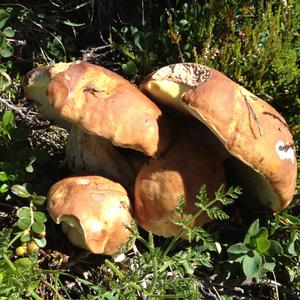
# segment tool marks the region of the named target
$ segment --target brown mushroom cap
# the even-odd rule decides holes
[[[26,98],[34,100],[37,105],[39,112],[48,120],[53,122],[59,126],[69,130],[71,126],[70,123],[61,118],[57,112],[52,108],[48,101],[47,92],[47,87],[50,82],[51,78],[60,72],[62,72],[70,66],[70,63],[58,63],[51,66],[41,67],[35,68],[29,72],[27,74],[24,81],[23,86]]]
[[[136,174],[129,160],[124,157],[117,147],[116,147],[108,140],[98,136],[86,134],[83,130],[76,126],[73,126],[70,132],[66,146],[66,160],[70,169],[74,172],[78,174],[100,175],[115,181],[121,184],[128,190],[133,190]]]
[[[110,255],[120,253],[122,245],[127,243],[131,239],[129,243],[133,244],[134,238],[128,227],[132,226],[133,220],[130,213],[130,203],[125,189],[119,184],[99,176],[79,176],[64,179],[54,184],[49,190],[47,207],[50,215],[56,224],[62,223],[69,240],[75,245],[88,250],[93,253]]]
[[[207,151],[201,144],[190,139],[180,138],[157,160],[151,159],[142,168],[138,174],[135,185],[135,215],[141,227],[157,235],[161,235],[165,237],[174,236],[180,232],[181,228],[173,223],[170,218],[179,218],[175,214],[175,210],[179,204],[179,197],[183,195],[185,199],[185,206],[184,211],[192,215],[200,209],[195,206],[196,195],[203,184],[206,184],[208,196],[213,200],[214,194],[225,180],[224,171],[221,162],[217,160],[216,156]],[[209,221],[208,215],[201,214],[193,225],[201,226]]]
[[[81,127],[85,131],[90,134],[103,137],[111,141],[114,145],[126,148],[130,148],[144,153],[150,156],[157,157],[166,149],[170,142],[171,134],[169,125],[158,107],[129,82],[117,74],[102,67],[85,62],[70,63],[68,68],[52,77],[47,89],[48,101],[55,111],[66,120]]]
[[[185,63],[167,66],[151,74],[140,87],[159,101],[190,113],[208,127],[221,141],[227,150],[237,159],[230,163],[235,177],[239,177],[245,188],[254,198],[275,211],[286,208],[292,199],[295,190],[297,171],[297,165],[293,138],[283,117],[271,106],[231,80],[221,73],[211,68],[202,65]]]

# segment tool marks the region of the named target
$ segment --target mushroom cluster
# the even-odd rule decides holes
[[[176,235],[181,229],[169,220],[176,217],[175,212],[180,196],[184,196],[184,211],[190,214],[196,213],[195,197],[200,187],[206,184],[208,197],[212,198],[221,184],[237,184],[242,186],[245,197],[275,211],[286,208],[292,199],[295,190],[297,167],[293,138],[283,117],[271,106],[214,69],[198,64],[182,63],[166,66],[147,76],[138,89],[119,75],[102,67],[81,61],[69,63],[59,63],[49,67],[36,68],[28,73],[24,86],[26,96],[36,102],[40,111],[45,117],[68,130],[69,136],[66,148],[66,160],[69,167],[76,175],[63,179],[52,186],[48,194],[48,211],[54,221],[62,225],[71,242],[94,253],[109,254],[120,253],[122,245],[133,246],[134,237],[130,227],[135,219],[143,229],[165,237]],[[210,221],[208,215],[200,215],[193,225],[201,226]]]

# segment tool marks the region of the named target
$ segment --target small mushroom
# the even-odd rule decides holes
[[[29,73],[25,82],[25,92],[29,97],[43,104],[43,113],[50,114],[52,118],[56,117],[53,111],[66,121],[80,127],[89,134],[100,136],[109,140],[115,145],[140,151],[149,156],[158,157],[168,146],[172,138],[170,125],[156,105],[128,81],[117,74],[102,67],[85,62],[79,62],[64,64],[60,67],[38,68]]]
[[[180,196],[184,196],[184,212],[190,214],[194,214],[200,209],[195,206],[196,196],[201,186],[205,184],[209,198],[213,200],[214,194],[225,181],[224,169],[222,164],[215,155],[203,147],[199,141],[183,137],[181,137],[158,159],[151,159],[142,168],[138,174],[135,185],[135,216],[138,222],[144,229],[152,232],[152,233],[166,237],[174,236],[180,232],[181,228],[172,222],[171,218],[177,219],[180,217],[175,214],[175,210],[180,204],[179,200]],[[191,226],[201,226],[208,222],[210,218],[205,214],[201,214]]]
[[[49,190],[47,200],[47,207],[50,215],[54,222],[58,224],[62,222],[63,228],[71,242],[77,246],[86,249],[92,253],[110,255],[120,253],[123,245],[127,245],[129,250],[133,245],[135,239],[132,233],[129,229],[134,223],[131,213],[130,202],[126,191],[120,184],[99,176],[78,176],[64,179],[54,184]]]
[[[293,198],[296,183],[297,167],[294,142],[292,136],[284,119],[274,108],[225,76],[221,73],[211,68],[202,65],[190,63],[180,63],[164,67],[149,75],[141,85],[141,89],[152,96],[159,102],[169,105],[185,114],[189,113],[208,127],[211,131],[222,143],[225,148],[231,155],[225,163],[227,171],[231,178],[243,187],[244,194],[251,200],[257,200],[274,211],[286,208]]]

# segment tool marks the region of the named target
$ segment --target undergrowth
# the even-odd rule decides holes
[[[300,217],[299,194],[295,195],[292,205],[286,210],[273,215],[256,211],[243,202],[238,188],[220,189],[212,201],[207,198],[205,188],[201,188],[197,196],[198,213],[194,216],[186,215],[181,204],[176,213],[183,218],[173,220],[183,230],[171,240],[146,234],[143,230],[135,231],[137,240],[136,247],[121,261],[86,254],[68,243],[60,229],[51,222],[45,208],[45,197],[51,184],[68,173],[60,160],[63,155],[57,131],[46,122],[39,123],[36,109],[23,99],[22,80],[25,73],[35,65],[79,59],[83,52],[88,59],[113,69],[138,84],[144,75],[166,64],[186,61],[205,64],[216,68],[275,106],[284,116],[293,133],[298,155],[299,149],[300,116],[299,111],[299,53],[300,6],[298,1],[221,1],[128,1],[126,5],[119,1],[38,1],[25,5],[23,1],[3,1],[0,5],[0,251],[0,299],[211,299],[239,299],[244,296],[253,299],[300,299]],[[189,226],[195,217],[205,212],[216,220],[202,228]],[[51,132],[44,148],[42,147],[36,132],[47,129]],[[213,205],[218,202],[224,206],[222,210]],[[296,188],[300,188],[299,175]],[[55,146],[60,154],[52,151]],[[187,240],[179,238],[183,233]]]

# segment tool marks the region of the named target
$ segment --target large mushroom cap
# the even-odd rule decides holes
[[[56,224],[63,223],[65,231],[68,237],[73,244],[86,249],[93,253],[109,255],[119,253],[122,246],[128,243],[132,246],[134,239],[131,232],[128,228],[134,223],[130,213],[130,203],[125,189],[119,184],[102,177],[96,176],[79,176],[64,179],[56,183],[50,188],[47,199],[48,201],[48,212]]]
[[[98,135],[110,140],[114,145],[122,147],[134,149],[142,152],[150,156],[159,156],[166,148],[169,144],[171,135],[169,125],[158,107],[128,81],[115,73],[102,67],[85,62],[69,63],[69,67],[53,76],[47,88],[48,101],[55,111],[66,120],[79,126],[89,134]]]
[[[64,128],[68,130],[70,128],[70,124],[59,116],[59,115],[51,106],[48,101],[47,92],[47,87],[50,82],[51,78],[60,72],[62,72],[68,68],[71,63],[58,63],[51,66],[41,67],[36,68],[27,73],[23,85],[24,90],[25,94],[28,99],[34,100],[37,105],[39,112],[47,119]]]
[[[141,227],[157,235],[161,235],[166,237],[173,236],[179,233],[181,228],[172,222],[171,218],[177,218],[175,210],[180,204],[179,200],[180,196],[184,196],[184,211],[189,214],[195,214],[200,209],[195,206],[196,196],[201,186],[206,184],[207,192],[210,199],[214,199],[214,194],[225,181],[224,171],[221,162],[198,142],[185,138],[179,138],[158,160],[151,159],[142,168],[138,174],[135,185],[135,215]],[[209,221],[208,215],[201,214],[193,225],[201,226]]]
[[[297,165],[293,138],[283,117],[271,106],[231,80],[221,73],[211,68],[197,64],[187,63],[167,66],[151,74],[140,87],[159,101],[191,114],[206,125],[220,140],[224,146],[234,157],[229,164],[233,176],[239,179],[245,191],[249,193],[252,199],[256,199],[273,210],[277,211],[287,207],[294,195],[297,172]]]

